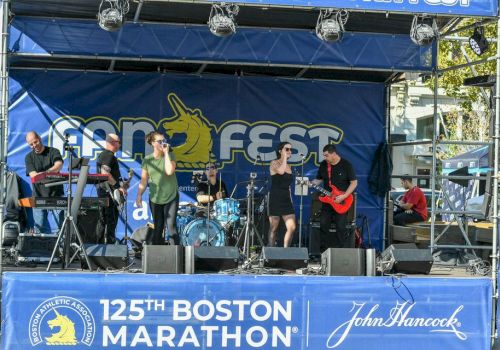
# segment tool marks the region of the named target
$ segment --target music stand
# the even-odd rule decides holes
[[[70,257],[70,249],[72,238],[72,232],[76,234],[80,247],[91,272],[92,270],[91,264],[85,249],[82,249],[83,245],[83,241],[80,234],[74,219],[78,212],[80,206],[84,188],[87,180],[88,170],[88,164],[89,160],[84,158],[79,159],[78,162],[73,163],[73,147],[68,145],[66,140],[64,149],[68,151],[69,155],[69,174],[67,184],[68,184],[67,207],[65,218],[57,236],[57,240],[54,246],[46,271],[49,272],[57,250],[62,239],[63,241],[63,250],[62,269],[68,268],[72,260]],[[73,173],[72,173],[74,166],[80,170],[77,183],[77,190],[75,194],[75,200],[73,203],[72,193]]]

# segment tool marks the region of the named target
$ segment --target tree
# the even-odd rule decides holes
[[[457,108],[443,118],[448,132],[448,140],[473,140],[486,141],[488,137],[490,120],[492,113],[490,113],[490,92],[489,88],[484,88],[484,95],[479,87],[463,87],[463,79],[474,76],[474,69],[478,76],[494,74],[496,69],[496,60],[445,72],[439,77],[438,86],[444,89],[447,96],[456,98],[458,102]],[[471,61],[479,59],[477,55],[470,49],[469,43],[457,40],[440,40],[438,50],[438,67],[441,69],[467,63],[467,58]],[[466,146],[449,146],[440,156],[448,158],[466,150]],[[484,31],[487,38],[496,38],[496,22],[484,26]],[[489,43],[489,48],[480,58],[488,57],[496,54],[496,43]],[[474,27],[454,35],[468,38],[473,35]],[[474,23],[475,19],[468,19],[461,22],[460,26],[465,26]],[[433,90],[434,80],[429,79],[426,84]]]

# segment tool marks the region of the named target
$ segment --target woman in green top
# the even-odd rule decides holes
[[[176,227],[176,218],[179,200],[178,185],[175,173],[176,167],[175,157],[163,134],[153,131],[146,136],[146,142],[153,147],[153,153],[145,157],[142,163],[142,168],[141,181],[139,185],[136,203],[138,207],[142,207],[142,195],[146,188],[149,181],[149,202],[153,218],[154,227],[152,240],[150,236],[146,238],[146,244],[160,245],[165,244],[164,230],[165,224],[169,233],[169,243],[172,245],[179,245],[179,237]]]

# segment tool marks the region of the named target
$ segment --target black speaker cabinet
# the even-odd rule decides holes
[[[153,232],[153,228],[152,224],[149,223],[136,229],[133,233],[131,237],[131,242],[135,251],[142,251],[144,242],[146,242],[151,239]]]
[[[92,270],[102,269],[100,270],[115,269],[121,269],[126,267],[128,263],[128,251],[126,245],[106,244],[83,244],[85,251],[90,261]],[[86,262],[85,258],[82,253],[81,258],[82,268],[88,268]]]
[[[433,263],[433,257],[429,249],[418,249],[415,244],[395,244],[387,248],[382,255],[382,260],[385,261],[392,259],[394,263],[391,272],[409,274],[429,274]]]
[[[99,209],[83,209],[79,211],[77,219],[77,224],[78,230],[81,236],[84,243],[94,244],[98,243],[97,231],[96,231],[99,218]]]
[[[366,262],[365,251],[364,249],[350,248],[330,248],[322,253],[322,266],[325,267],[325,274],[329,276],[361,276],[366,275]]]
[[[49,261],[57,239],[57,235],[38,234],[20,233],[18,237],[17,252],[18,250],[17,258],[18,262],[25,262],[44,263]]]
[[[301,248],[291,247],[287,248],[279,247],[262,247],[262,256],[264,263],[264,267],[283,268],[281,269],[293,270],[301,268],[307,267],[309,258],[307,248]]]
[[[220,271],[230,269],[234,269],[238,267],[239,255],[238,247],[226,246],[217,247],[213,246],[201,246],[194,248],[194,269],[198,271]]]
[[[311,221],[309,227],[309,246],[308,244],[309,252],[310,257],[317,257],[321,256],[321,238],[320,225],[319,221]],[[331,235],[335,233],[335,224],[332,224],[329,231]]]
[[[157,274],[177,274],[184,273],[184,246],[162,245],[145,245],[142,251],[142,270],[144,273]]]

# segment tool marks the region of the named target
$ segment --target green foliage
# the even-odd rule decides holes
[[[472,69],[476,71],[477,75],[494,75],[496,68],[496,60],[484,63],[444,72],[439,78],[439,87],[445,90],[447,96],[456,98],[457,102],[456,109],[445,116],[444,121],[450,140],[476,140],[485,141],[488,135],[489,123],[489,101],[483,97],[478,87],[463,87],[463,79],[474,76]],[[471,50],[468,43],[456,40],[439,40],[438,67],[442,69],[467,63],[460,46],[464,48],[470,61],[474,61],[496,55],[496,43],[490,42],[488,50],[479,57]],[[439,155],[440,159],[448,158],[465,151],[471,147],[453,145],[442,149]],[[487,38],[496,38],[496,23],[492,23],[485,26],[485,34]],[[456,34],[461,37],[471,37],[474,31],[474,27]],[[465,26],[474,23],[476,19],[465,19],[457,27]],[[427,82],[428,88],[433,88],[434,80],[430,78]],[[485,88],[486,93],[489,97],[489,89]]]

